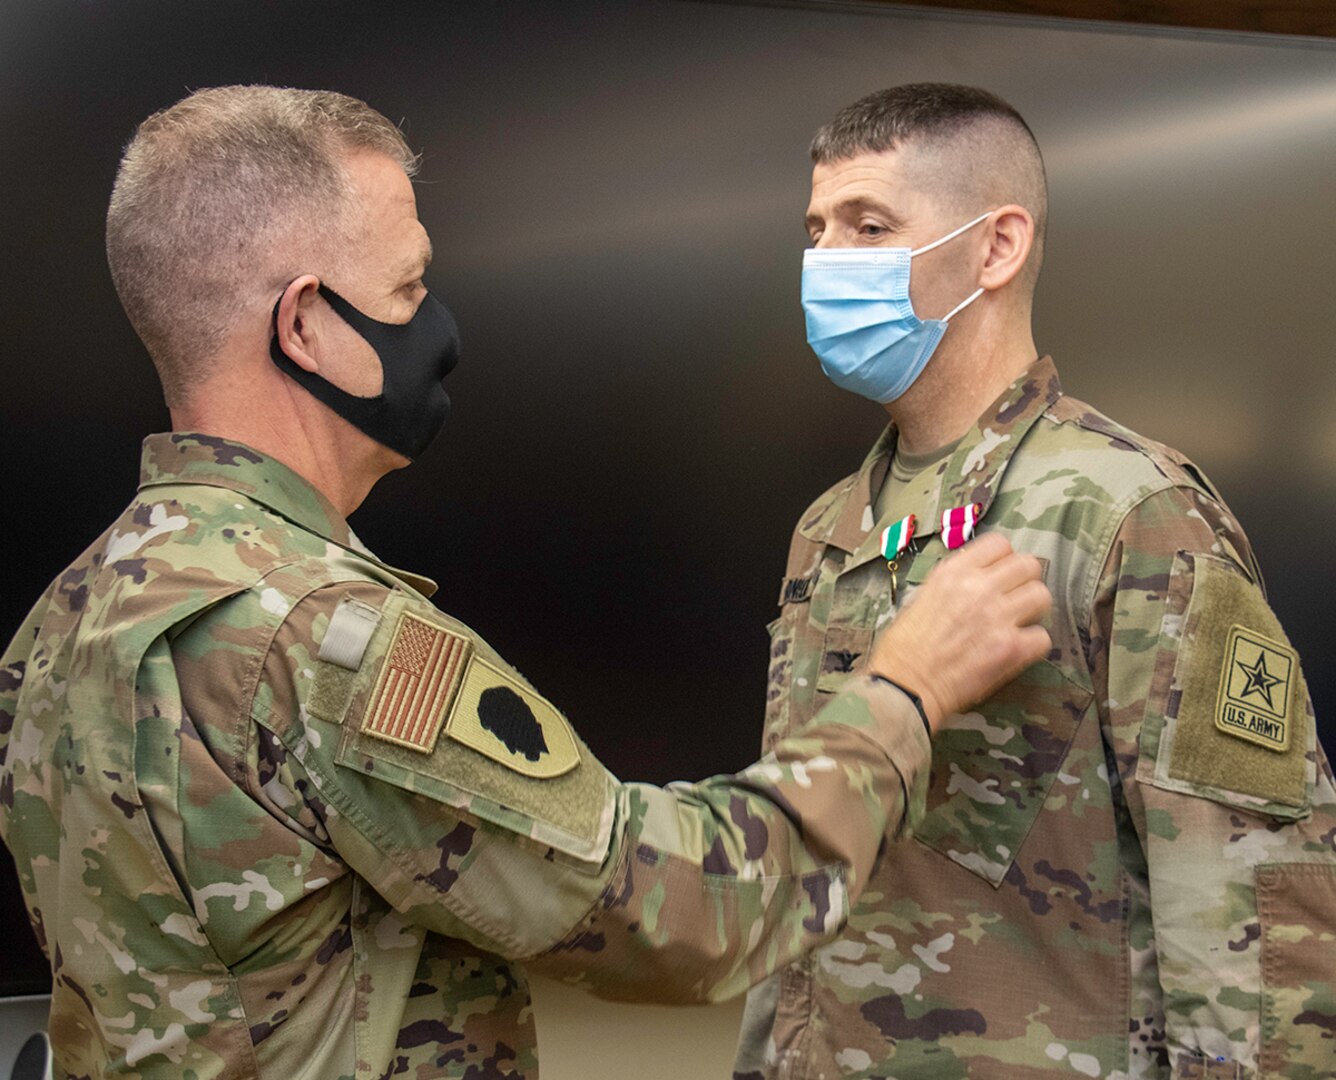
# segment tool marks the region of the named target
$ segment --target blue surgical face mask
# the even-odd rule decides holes
[[[886,248],[807,249],[803,254],[802,301],[806,318],[807,340],[819,358],[824,372],[836,385],[883,404],[902,396],[925,368],[952,317],[982,295],[981,287],[941,319],[922,320],[913,312],[909,291],[911,259],[948,242],[989,217],[991,210],[932,243],[918,249]]]

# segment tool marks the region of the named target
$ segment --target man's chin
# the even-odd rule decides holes
[[[400,452],[383,446],[378,446],[380,456],[378,464],[382,465],[385,472],[396,471],[412,464],[413,460]]]

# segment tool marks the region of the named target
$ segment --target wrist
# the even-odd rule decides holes
[[[940,721],[942,713],[930,694],[926,699],[922,692],[898,679],[876,671],[867,673],[871,679],[894,687],[907,697],[914,706],[920,717],[930,741]]]
[[[935,732],[952,709],[948,708],[940,695],[941,682],[931,677],[932,667],[921,663],[913,663],[903,649],[893,653],[874,656],[868,666],[869,672],[877,674],[898,687],[906,689],[920,699],[922,710],[926,717],[930,732]]]

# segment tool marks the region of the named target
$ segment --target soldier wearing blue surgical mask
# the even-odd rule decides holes
[[[763,748],[781,745],[863,668],[875,632],[898,623],[932,565],[987,532],[1040,559],[1053,595],[1052,652],[979,707],[951,716],[934,736],[928,810],[911,843],[888,847],[839,938],[750,991],[733,1080],[825,1077],[1022,1080],[1078,1076],[1166,1080],[1332,1076],[1336,1006],[1336,788],[1317,736],[1299,659],[1265,600],[1257,563],[1238,523],[1196,465],[1064,394],[1052,359],[1039,355],[1030,325],[1048,201],[1039,147],[1020,114],[995,96],[969,87],[919,83],[875,93],[845,108],[816,137],[801,290],[809,343],[832,382],[883,407],[891,423],[857,470],[816,499],[795,528],[772,636]]]
[[[805,222],[813,246],[804,255],[802,294],[809,341],[830,378],[840,386],[888,406],[888,413],[899,420],[905,449],[933,449],[977,416],[976,396],[951,386],[956,375],[1018,376],[1038,356],[1028,322],[1040,263],[1047,199],[1042,161],[1029,131],[993,118],[977,124],[991,137],[970,136],[964,155],[958,139],[943,137],[911,139],[883,152],[864,150],[816,164]],[[971,161],[964,168],[960,158],[980,153],[995,165]]]
[[[821,360],[824,372],[838,385],[884,404],[895,400],[907,391],[927,364],[945,332],[949,320],[984,293],[982,286],[940,319],[920,319],[914,311],[909,292],[911,260],[946,243],[990,217],[985,213],[937,240],[915,250],[907,247],[860,249],[809,249],[804,256],[802,295],[808,330],[808,341]]]

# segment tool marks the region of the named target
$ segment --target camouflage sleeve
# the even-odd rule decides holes
[[[1177,1078],[1315,1077],[1331,1075],[1336,1017],[1336,789],[1320,744],[1298,657],[1266,602],[1250,549],[1236,522],[1218,502],[1191,487],[1160,491],[1130,510],[1115,537],[1096,590],[1091,622],[1091,651],[1102,720],[1120,784],[1119,845],[1130,886],[1131,1016],[1153,1017],[1162,995],[1165,1031],[1148,1024],[1139,1037]]]
[[[62,584],[59,580],[42,597],[25,619],[0,659],[0,841],[8,842],[8,826],[14,803],[14,768],[21,750],[11,746],[11,738],[18,708],[19,695],[23,687],[27,662],[53,590]],[[35,893],[35,884],[22,866],[18,866],[21,886],[29,901]],[[34,922],[34,932],[45,950],[45,935],[41,926]]]
[[[912,805],[920,808],[929,747],[921,722],[910,701],[889,685],[859,679],[803,731],[740,774],[662,788],[617,782],[578,739],[563,716],[469,630],[416,598],[367,583],[320,589],[291,610],[269,650],[251,714],[269,748],[259,755],[270,802],[315,818],[341,858],[402,914],[428,928],[613,996],[651,1000],[710,1000],[737,994],[840,929],[884,842],[904,827]]]

